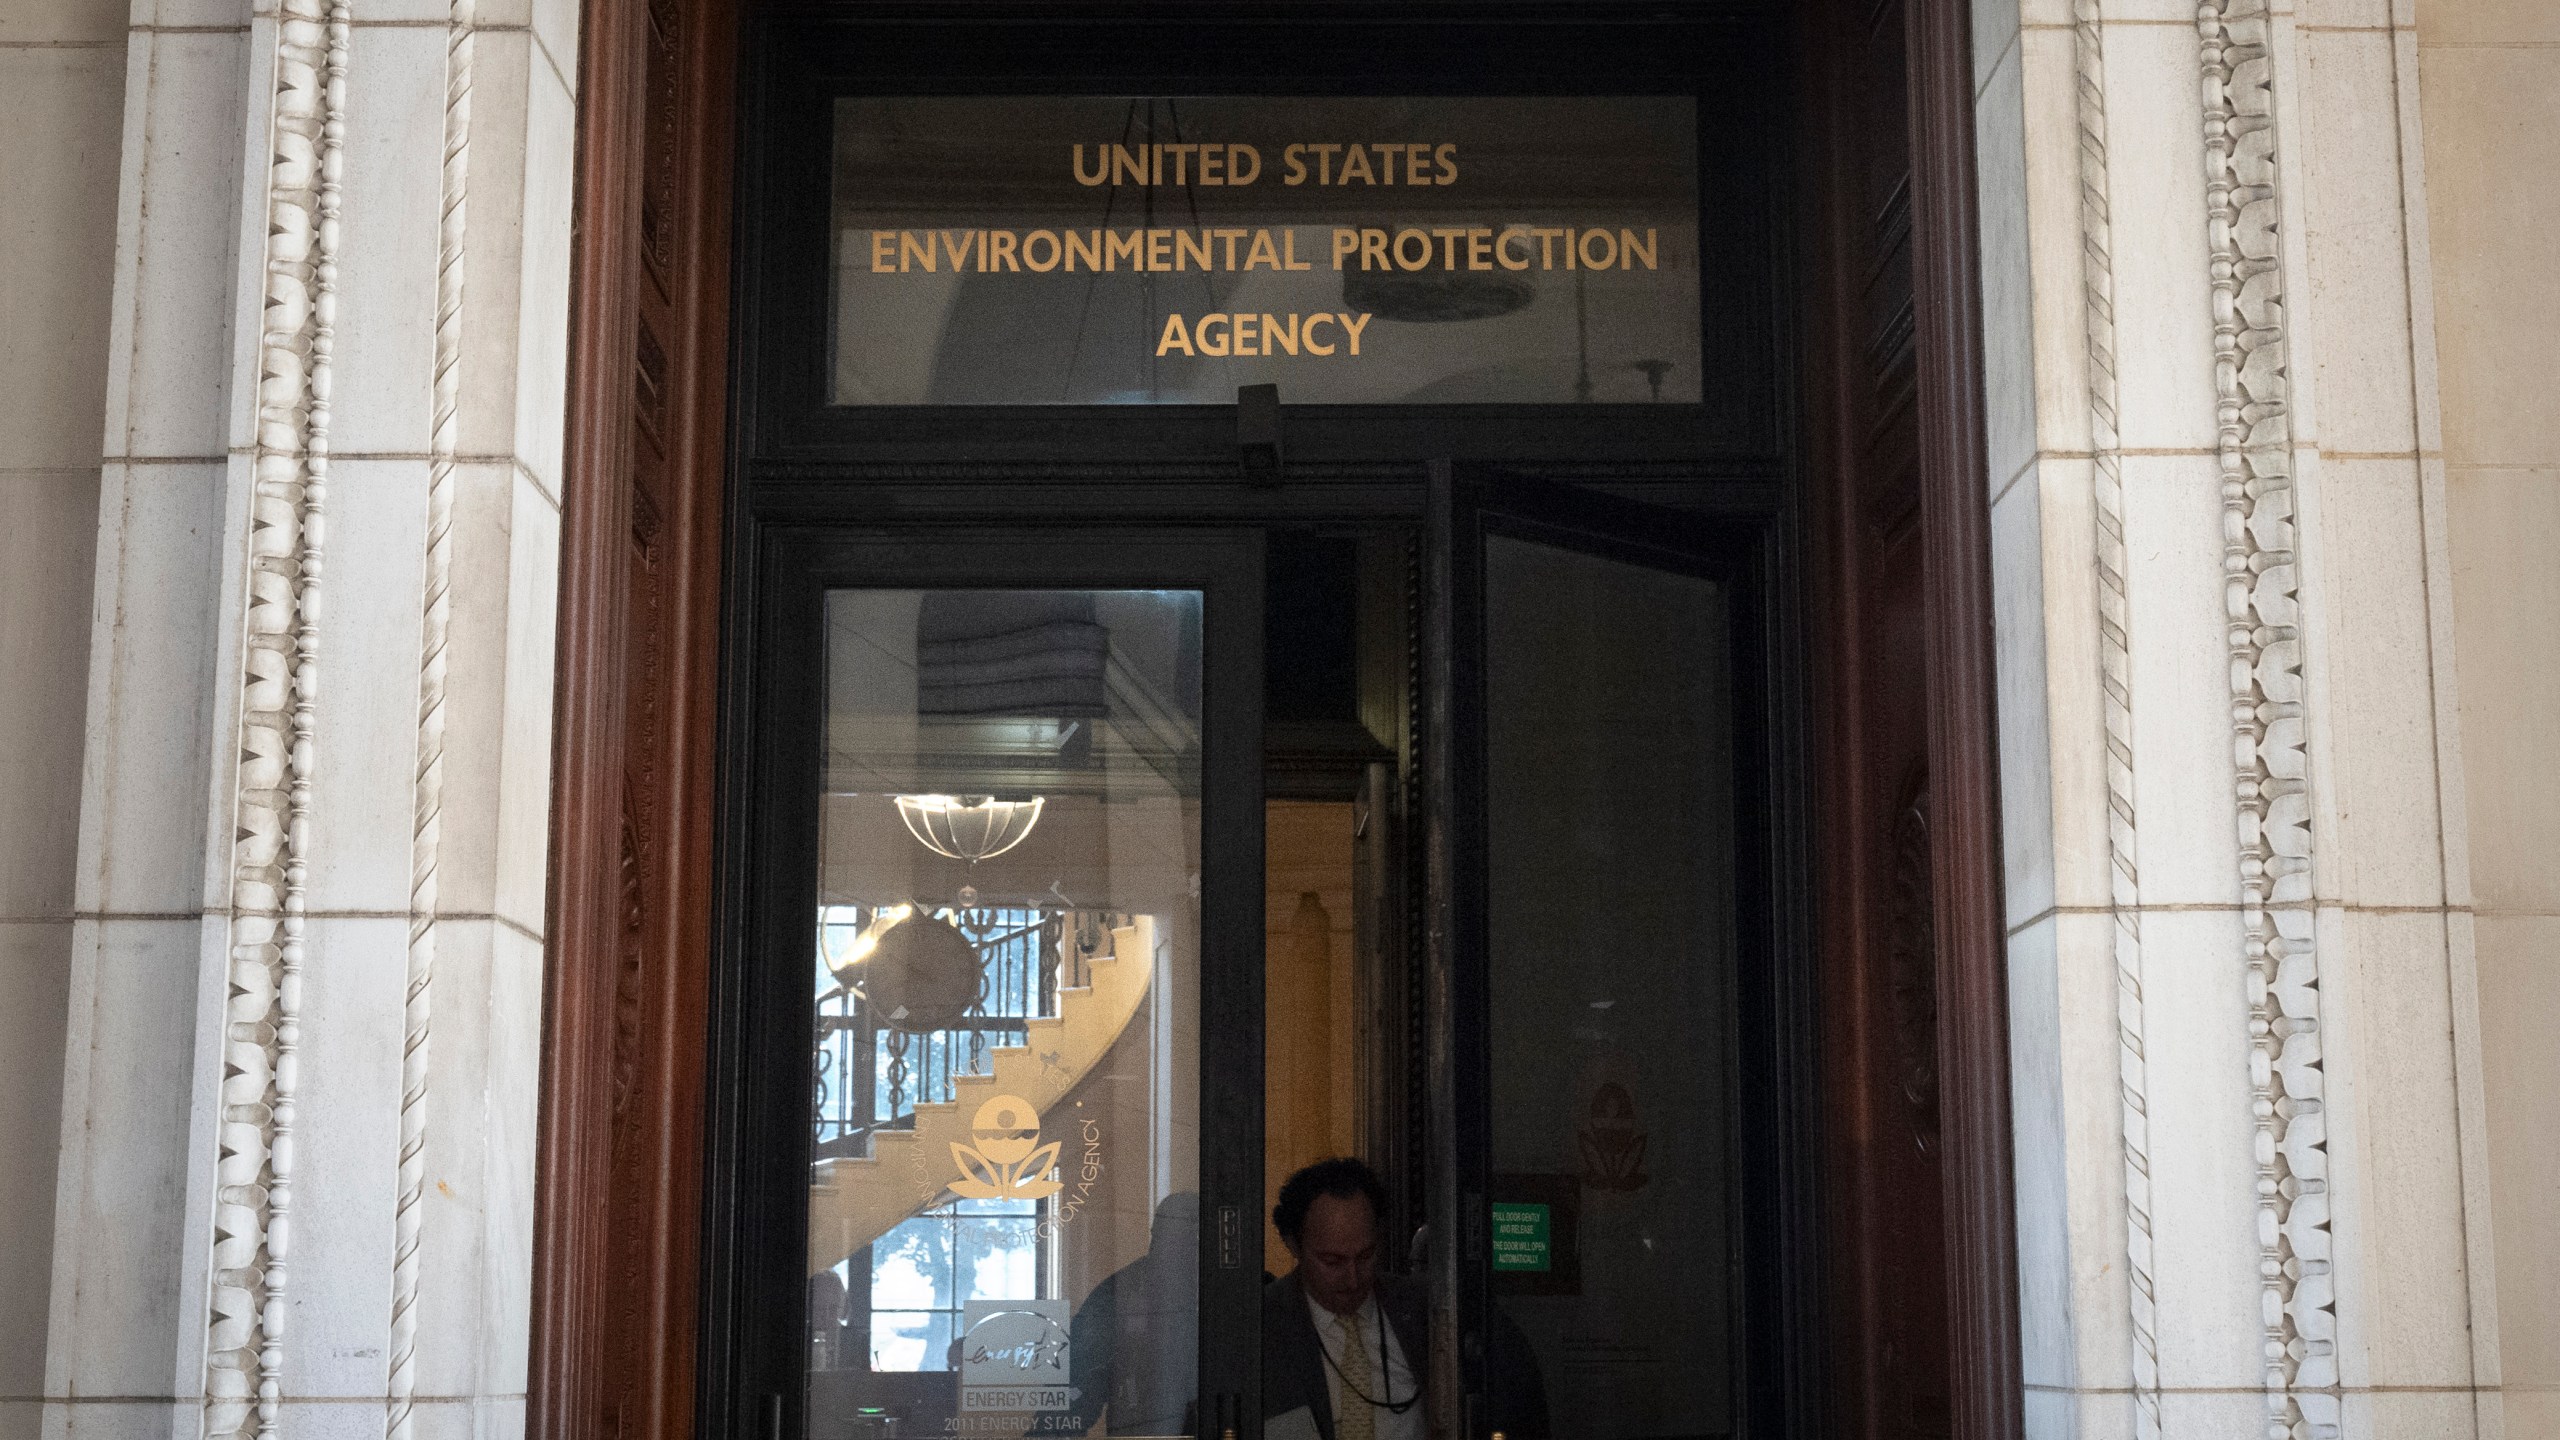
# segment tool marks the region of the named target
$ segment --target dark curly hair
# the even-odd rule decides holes
[[[1385,1185],[1376,1171],[1364,1161],[1351,1157],[1334,1157],[1314,1162],[1291,1175],[1280,1189],[1271,1219],[1282,1240],[1294,1248],[1298,1244],[1308,1214],[1317,1196],[1327,1196],[1347,1200],[1356,1196],[1367,1198],[1374,1220],[1383,1224],[1387,1199]]]

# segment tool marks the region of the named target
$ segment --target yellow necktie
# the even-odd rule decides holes
[[[1352,1315],[1335,1317],[1344,1338],[1340,1359],[1343,1382],[1335,1427],[1335,1440],[1375,1440],[1375,1422],[1371,1403],[1361,1395],[1374,1387],[1370,1357],[1365,1347],[1357,1312]]]

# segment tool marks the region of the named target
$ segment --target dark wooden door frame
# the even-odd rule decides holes
[[[1913,241],[1920,422],[1922,573],[1926,599],[1933,898],[1939,971],[1939,1039],[1946,1155],[1951,1362],[1956,1435],[2006,1438],[2023,1432],[2001,814],[1976,174],[1974,55],[1966,0],[1912,0],[1909,25],[1913,167]]]
[[[1808,632],[1816,651],[1822,905],[1828,1043],[1882,1048],[1893,1022],[1862,1014],[1849,993],[1908,944],[1934,969],[1932,1074],[1948,1411],[1938,1422],[1881,1404],[1872,1343],[1891,1301],[1872,1282],[1891,1262],[1860,1215],[1875,1179],[1858,1158],[1876,1123],[1867,1054],[1835,1055],[1827,1085],[1833,1434],[2007,1438],[2023,1433],[1989,529],[1975,185],[1973,56],[1967,0],[1842,0],[1799,9],[1805,309]],[[1860,649],[1881,643],[1860,558],[1891,530],[1918,555],[1919,714],[1865,685]],[[1858,70],[1860,50],[1898,29],[1899,126],[1860,125],[1858,104],[1880,79]],[[1874,773],[1880,733],[1918,726],[1918,772]],[[1902,916],[1877,863],[1911,851],[1926,874]],[[1916,837],[1872,833],[1904,817],[1914,799],[1923,807]],[[1907,243],[1902,295],[1883,272]],[[1887,436],[1889,413],[1907,405],[1907,435]],[[1917,941],[1893,933],[1905,920],[1918,921]]]
[[[582,18],[544,1023],[527,1426],[541,1440],[672,1440],[695,1430],[703,1086],[715,831],[712,823],[722,510],[726,487],[732,152],[738,16],[734,0],[591,0]],[[1964,0],[1909,0],[1915,316],[1919,366],[1929,749],[1938,862],[1931,870],[1945,1127],[1953,1434],[2002,1440],[2021,1432],[1996,755],[1972,140],[1972,60]],[[1798,516],[1819,551],[1825,489],[1840,482],[1816,443],[1796,468]],[[1830,424],[1815,355],[1803,413],[1812,432]],[[1797,267],[1799,285],[1831,284],[1819,263]],[[1869,12],[1875,0],[1832,0],[1840,11]],[[1807,582],[1818,611],[1823,577]]]
[[[586,1440],[672,1440],[693,1428],[704,1011],[707,958],[729,307],[730,149],[737,14],[730,0],[596,0],[581,7],[549,872],[527,1411],[529,1433]]]

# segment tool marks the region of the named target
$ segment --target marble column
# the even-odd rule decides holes
[[[2479,1323],[2498,1303],[2486,1268],[2477,978],[2470,936],[2447,550],[2411,23],[2406,0],[1980,0],[1976,12],[1995,520],[2030,1433],[2042,1436],[2443,1436],[2499,1433],[2495,1370]]]
[[[105,397],[42,1425],[45,1435],[505,1435],[521,1431],[577,19],[568,0],[136,0],[123,37],[126,82]]]
[[[73,924],[74,836],[79,807],[111,267],[116,223],[115,175],[125,46],[123,0],[21,0],[0,22],[0,224],[0,405],[0,724],[0,996],[0,1153],[10,1157],[0,1168],[0,1440],[31,1440],[39,1428],[54,1220],[53,1208]]]

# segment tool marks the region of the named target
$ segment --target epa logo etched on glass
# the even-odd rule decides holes
[[[1040,1118],[1034,1106],[1016,1095],[997,1095],[979,1107],[972,1124],[974,1145],[954,1140],[951,1147],[962,1176],[948,1186],[952,1193],[966,1198],[1028,1200],[1046,1198],[1063,1188],[1063,1181],[1049,1177],[1061,1148],[1059,1141],[1040,1145]]]

